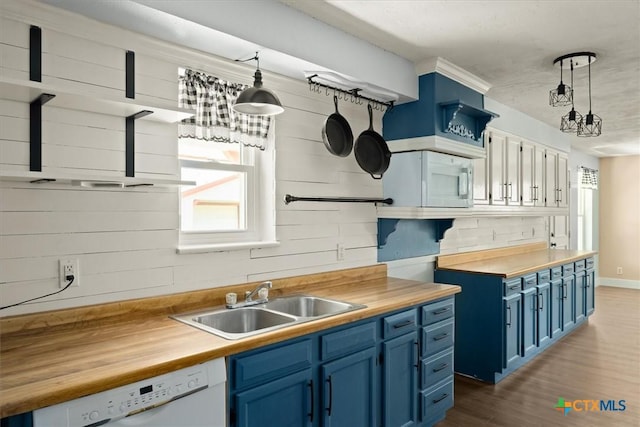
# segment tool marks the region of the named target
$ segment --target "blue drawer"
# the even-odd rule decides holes
[[[422,358],[444,350],[454,345],[454,319],[449,319],[432,325],[426,326],[422,328],[422,345],[421,352]]]
[[[235,388],[240,389],[251,385],[255,385],[290,374],[311,366],[312,358],[312,343],[310,339],[293,343],[241,357],[233,358],[233,366],[234,372],[233,379]]]
[[[586,265],[586,269],[590,269],[594,268],[594,259],[592,256],[591,258],[587,258],[585,261]]]
[[[352,353],[358,350],[375,346],[377,337],[375,321],[335,332],[321,336],[320,340],[321,352],[321,359],[325,360]]]
[[[560,279],[562,276],[562,267],[558,266],[551,269],[551,279],[553,280]]]
[[[383,318],[383,338],[386,339],[402,335],[416,329],[417,325],[417,309],[412,309],[400,313],[389,316]]]
[[[453,364],[454,362],[452,350],[445,350],[445,352],[436,354],[423,360],[422,362],[421,377],[421,384],[420,389],[426,389],[452,375],[453,375]]]
[[[519,292],[522,288],[521,282],[521,278],[519,277],[503,281],[504,292],[503,294],[504,296],[508,296]]]
[[[537,275],[538,284],[542,284],[550,282],[551,278],[551,270],[546,269],[548,270],[543,270],[538,272]]]
[[[429,304],[422,307],[422,325],[429,325],[454,316],[454,298],[450,298],[439,302]]]
[[[575,268],[574,263],[570,263],[562,265],[562,277],[565,277],[574,273],[575,272]]]
[[[574,263],[575,267],[575,272],[578,272],[586,269],[586,260],[584,259],[580,260],[579,260]]]
[[[537,275],[538,274],[534,273],[522,277],[522,289],[524,290],[532,288],[536,286],[538,282],[537,281]]]
[[[447,410],[453,406],[454,398],[454,388],[453,381],[451,380],[443,383],[431,389],[421,392],[421,421],[435,419],[444,414]]]

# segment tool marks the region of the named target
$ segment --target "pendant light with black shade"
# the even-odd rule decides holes
[[[574,109],[574,98],[575,97],[571,96],[571,104],[572,108],[570,112],[563,116],[562,115],[561,121],[560,130],[567,133],[576,133],[582,120],[582,115]],[[573,60],[571,57],[570,61],[571,77],[571,87],[573,87]],[[562,68],[562,62],[561,65]]]
[[[602,125],[602,120],[599,116],[592,113],[591,106],[591,78],[590,67],[592,58],[591,54],[588,59],[589,81],[589,113],[584,117],[582,122],[580,123],[577,131],[577,135],[581,137],[595,137],[601,135]],[[595,54],[592,54],[594,59],[595,59]]]
[[[246,89],[241,93],[233,107],[234,111],[245,114],[250,115],[270,116],[282,113],[284,109],[279,99],[275,93],[267,88],[263,87],[262,76],[259,66],[259,62],[258,51],[254,57],[237,62],[245,62],[253,60],[257,61],[256,71],[254,75],[254,82],[253,86]]]

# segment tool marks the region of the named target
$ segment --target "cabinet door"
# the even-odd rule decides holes
[[[377,386],[375,379],[375,373],[376,353],[374,347],[345,357],[323,365],[321,370],[322,392],[322,426],[328,427],[355,426],[375,426],[376,395]],[[277,403],[280,411],[288,407],[281,403]],[[282,425],[260,423],[258,425]]]
[[[558,201],[558,207],[562,207],[566,208],[568,206],[569,192],[568,167],[568,159],[566,155],[559,153],[557,159],[557,177],[556,179],[558,195],[557,197]]]
[[[506,200],[508,205],[519,205],[520,203],[521,186],[520,169],[520,149],[521,143],[519,139],[511,138],[507,138],[505,158],[506,184]]]
[[[491,187],[490,191],[491,195],[491,203],[496,204],[503,204],[506,202],[507,192],[507,188],[505,180],[505,174],[506,174],[504,166],[505,162],[506,137],[497,133],[492,131],[489,137],[490,148],[489,150],[491,174]]]
[[[581,271],[575,275],[576,280],[575,281],[575,319],[576,323],[580,323],[586,319],[586,295],[587,291],[586,284],[586,271]]]
[[[556,337],[561,334],[563,327],[563,309],[564,301],[563,297],[564,293],[562,280],[556,280],[551,283],[551,322],[551,336]]]
[[[586,314],[587,316],[591,315],[594,311],[595,307],[595,274],[594,270],[587,270],[585,278],[586,296],[585,307],[586,305]]]
[[[474,175],[473,179],[474,191],[473,195],[474,199],[474,204],[489,204],[490,200],[489,199],[490,184],[489,177],[489,163],[490,163],[488,151],[489,151],[489,147],[487,144],[487,157],[483,159],[473,159]]]
[[[513,362],[517,361],[520,357],[521,345],[522,341],[521,338],[522,334],[521,323],[522,316],[521,307],[521,294],[515,294],[503,299],[504,309],[503,308],[504,322],[504,326],[503,330],[504,336],[504,355],[503,366],[508,369]]]
[[[533,182],[534,206],[545,206],[545,185],[544,166],[545,154],[544,149],[539,146],[535,146],[534,155],[534,175]]]
[[[417,354],[418,349],[417,330],[383,343],[383,425],[389,427],[412,426],[417,424],[417,372],[418,359]],[[371,425],[369,424],[347,424],[352,425]]]
[[[312,390],[313,386],[311,368],[297,373],[236,394],[235,401],[236,425],[240,427],[269,426],[290,427],[311,426],[315,411]]]
[[[522,188],[522,205],[527,206],[535,206],[535,155],[536,151],[533,143],[526,141],[522,141],[521,162]]]
[[[536,348],[537,342],[537,334],[536,330],[537,324],[537,292],[536,288],[531,288],[522,292],[522,315],[523,337],[522,355],[525,357],[529,355]]]
[[[558,205],[557,198],[556,173],[557,168],[556,165],[558,153],[548,150],[547,150],[545,154],[545,206],[550,207],[555,207]]]
[[[551,286],[548,282],[547,284],[541,284],[537,286],[537,345],[540,346],[546,345],[551,336]]]
[[[575,276],[571,275],[562,279],[563,285],[563,330],[566,330],[572,327],[575,323]]]
[[[569,216],[550,216],[549,219],[549,225],[550,231],[549,240],[549,244],[551,248],[560,249],[568,249],[569,245]]]

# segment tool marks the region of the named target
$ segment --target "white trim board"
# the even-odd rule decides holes
[[[640,280],[617,279],[604,277],[598,277],[596,281],[596,287],[601,286],[608,286],[613,287],[633,289],[640,290]]]

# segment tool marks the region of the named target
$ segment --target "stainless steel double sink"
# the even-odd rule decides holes
[[[360,309],[367,306],[327,298],[308,295],[293,295],[274,299],[262,304],[237,308],[187,313],[170,317],[182,322],[230,340],[239,339],[301,323]]]

